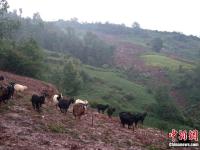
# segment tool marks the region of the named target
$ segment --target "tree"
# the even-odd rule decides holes
[[[97,37],[97,35],[96,35],[91,32],[87,32],[85,36],[84,37],[84,49],[83,54],[81,58],[82,62],[88,64],[95,66],[101,66],[105,64],[110,64],[112,63],[112,59],[114,47],[110,45],[109,45]]]
[[[7,10],[9,7],[8,2],[5,0],[0,0],[0,15],[3,16],[6,12],[7,14]]]
[[[33,21],[42,21],[42,19],[39,13],[39,12],[35,13],[33,15]]]
[[[71,22],[74,24],[77,24],[78,22],[78,18],[74,17],[75,18],[71,18],[70,21]]]
[[[7,9],[9,8],[8,4],[6,0],[0,0],[0,39],[2,39],[4,37],[6,24],[5,15],[7,13]]]
[[[15,12],[13,10],[13,13],[7,13],[7,9],[9,8],[8,4],[6,0],[0,0],[0,40],[5,39],[7,39],[11,37],[13,31],[17,29],[18,29],[19,25],[19,23],[16,19],[16,18],[12,16]]]
[[[41,61],[43,58],[43,53],[39,47],[34,39],[31,38],[27,40],[22,42],[19,46],[19,49],[25,56],[29,58],[29,60],[37,62],[37,61]]]
[[[200,87],[200,63],[197,63],[196,67],[193,69],[189,71],[183,72],[184,74],[183,73],[180,79],[179,77],[179,81],[177,87],[180,87],[178,88],[188,90],[190,91],[196,88],[197,89],[199,89]]]
[[[163,46],[163,42],[162,39],[158,38],[154,38],[152,41],[152,49],[157,52],[161,52],[160,51]]]
[[[158,104],[162,105],[160,104],[168,103],[169,99],[169,93],[168,95],[169,91],[167,88],[168,87],[159,87],[157,91],[156,90],[155,98],[158,103]]]
[[[64,88],[64,93],[69,95],[72,96],[76,95],[79,89],[81,88],[82,80],[80,73],[80,63],[79,61],[72,58],[70,58],[66,61],[63,71],[63,83],[62,87]]]
[[[140,29],[140,24],[138,22],[134,22],[132,25],[132,28],[135,29]]]
[[[37,44],[34,40],[30,39],[30,40],[24,42],[17,45],[13,42],[3,41],[0,50],[0,68],[3,70],[9,71],[18,74],[33,77],[39,78],[41,76],[42,64],[43,58],[43,54],[41,50],[37,45]]]
[[[169,96],[169,91],[167,87],[159,87],[157,91],[156,92],[155,98],[157,102],[157,104],[153,107],[157,108],[155,110],[156,112],[154,113],[158,114],[159,117],[165,120],[167,120],[183,122],[183,117],[182,115],[175,105],[171,100]]]
[[[35,13],[33,15],[33,20],[32,21],[34,24],[39,26],[39,28],[43,27],[43,21],[39,13],[39,12]]]
[[[21,7],[20,9],[19,7],[20,18],[22,16],[22,12],[23,12]]]

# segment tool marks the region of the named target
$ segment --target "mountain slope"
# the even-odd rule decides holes
[[[3,81],[2,85],[6,85],[10,82],[12,81],[13,82],[28,86],[28,89],[24,93],[29,95],[35,93],[39,93],[43,91],[41,90],[47,90],[49,92],[50,96],[54,93],[55,93],[59,92],[57,90],[52,84],[46,83],[42,81],[34,79],[27,77],[25,77],[9,73],[10,72],[5,72],[0,70],[0,75],[4,76],[5,80]]]
[[[71,109],[66,115],[60,113],[50,101],[50,98],[48,101],[43,107],[41,113],[38,113],[33,110],[31,105],[30,98],[32,93],[37,93],[39,88],[40,89],[48,88],[48,92],[57,92],[55,88],[51,85],[40,81],[7,73],[1,71],[0,73],[4,75],[8,81],[13,80],[20,84],[24,78],[23,84],[26,84],[30,89],[24,93],[15,95],[13,100],[10,100],[8,104],[0,106],[0,149],[71,149],[110,149],[108,150],[117,149],[150,149],[152,148],[167,149],[167,143],[166,135],[157,129],[149,128],[140,128],[133,131],[126,128],[122,128],[118,118],[108,119],[108,117],[98,113],[92,109],[89,109],[87,114],[79,121],[74,119],[71,113]],[[92,114],[94,119],[94,123],[92,126]],[[40,85],[36,88],[34,85]],[[151,140],[153,136],[155,140]]]

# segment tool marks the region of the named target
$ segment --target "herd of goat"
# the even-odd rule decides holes
[[[52,101],[56,108],[57,109],[59,108],[62,113],[67,113],[68,110],[71,104],[73,104],[73,113],[74,117],[79,119],[82,115],[86,114],[89,103],[87,100],[83,100],[79,99],[75,100],[74,97],[63,97],[62,94],[56,94],[52,96]],[[0,85],[0,106],[3,101],[5,104],[9,101],[8,100],[13,98],[14,92],[22,92],[28,88],[29,87],[25,86],[12,82],[11,81],[7,87],[5,87]],[[143,122],[147,114],[146,112],[142,113],[121,112],[120,111],[119,116],[120,120],[123,127],[127,124],[129,129],[132,125],[134,131],[134,124],[136,128],[137,126],[137,125],[140,121],[143,125]],[[32,95],[31,100],[33,109],[39,112],[40,112],[40,109],[45,102],[45,98],[49,96],[47,91],[43,92],[39,95],[35,94]],[[116,110],[114,107],[110,107],[107,103],[106,105],[102,104],[96,104],[96,106],[95,106],[99,113],[104,113],[107,109],[107,114],[110,119],[111,117]],[[4,76],[0,76],[0,82],[4,80]]]

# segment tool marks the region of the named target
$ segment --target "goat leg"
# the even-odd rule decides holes
[[[3,99],[5,100],[3,100],[4,104],[7,104],[7,100]]]

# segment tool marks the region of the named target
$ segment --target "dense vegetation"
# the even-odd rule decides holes
[[[199,128],[200,128],[200,121],[199,117],[200,117],[199,109],[200,91],[199,93],[200,85],[200,79],[199,81],[200,73],[200,64],[199,62],[196,66],[196,67],[189,71],[187,71],[183,69],[179,69],[178,73],[174,74],[173,77],[171,77],[174,82],[174,87],[175,89],[180,91],[184,97],[188,100],[187,102],[187,106],[188,107],[184,108],[184,113],[190,121],[190,122],[194,127]]]
[[[101,66],[105,64],[107,64],[111,65],[112,61],[112,57],[114,48],[112,45],[109,45],[100,39],[94,34],[91,32],[85,32],[83,33],[79,31],[77,31],[73,28],[69,26],[66,26],[62,29],[57,26],[57,23],[49,22],[43,22],[38,13],[34,14],[33,19],[27,18],[20,18],[20,16],[18,16],[21,23],[21,25],[19,29],[15,34],[14,36],[16,40],[18,39],[22,39],[31,38],[35,39],[40,46],[46,49],[53,51],[68,53],[77,58],[78,58],[84,63],[96,66]]]
[[[16,41],[12,38],[13,34],[13,32],[17,31],[19,27],[19,20],[15,19],[13,19],[12,13],[7,13],[7,10],[8,6],[7,2],[2,0],[0,3],[0,13],[1,11],[0,18],[0,46],[1,44],[0,51],[0,67],[2,70],[9,71],[22,75],[23,75],[40,78],[41,76],[40,72],[41,74],[43,55],[41,50],[38,46],[34,39],[29,38],[26,40],[18,42]]]

